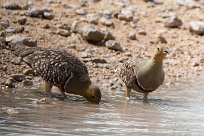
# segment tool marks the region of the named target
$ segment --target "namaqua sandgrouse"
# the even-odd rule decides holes
[[[90,79],[88,71],[86,66],[83,62],[73,55],[65,51],[46,49],[41,49],[35,51],[28,55],[23,58],[24,62],[26,62],[38,75],[42,77],[45,82],[45,90],[50,96],[54,96],[51,92],[52,87],[55,86],[59,88],[61,93],[62,94],[65,99],[66,97],[65,92],[68,93],[82,96],[89,102],[98,104],[100,102],[101,98],[101,94],[100,89],[96,86],[93,85]]]
[[[156,48],[154,54],[152,58],[148,60],[140,59],[130,60],[118,67],[118,72],[119,76],[125,84],[126,86],[126,96],[129,100],[131,89],[144,94],[143,99],[143,101],[147,101],[148,99],[147,97],[148,93],[149,93],[156,90],[159,86],[163,84],[165,75],[164,73],[163,66],[163,60],[167,54],[169,52],[167,51],[166,51],[164,47],[161,46],[157,47]]]

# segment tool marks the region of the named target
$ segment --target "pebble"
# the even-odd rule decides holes
[[[118,17],[120,20],[131,21],[133,20],[133,11],[129,9],[123,9],[119,15],[118,16]]]
[[[16,65],[20,65],[22,61],[22,57],[15,57],[11,62]]]
[[[1,18],[0,23],[0,30],[4,30],[4,29],[9,27],[10,25],[10,24],[9,20],[2,20]]]
[[[79,8],[80,9],[76,9],[76,14],[81,15],[86,15],[88,13],[85,9]]]
[[[50,20],[54,18],[54,15],[51,9],[45,8],[33,7],[28,10],[28,14],[30,17],[34,17],[38,18],[42,17],[46,19]]]
[[[177,28],[181,26],[182,25],[182,21],[175,15],[172,15],[163,20],[165,26],[171,28]]]
[[[67,37],[71,35],[71,32],[68,30],[63,29],[59,29],[58,31],[57,29],[57,34],[61,35],[62,36]]]
[[[17,21],[20,25],[24,25],[27,21],[27,19],[24,15],[23,17],[20,17]]]
[[[178,0],[177,3],[182,6],[185,6],[189,8],[199,8],[200,6],[200,4],[194,0]]]
[[[86,20],[88,23],[92,23],[97,25],[98,23],[98,19],[97,15],[93,14],[87,14],[86,16]]]
[[[20,5],[14,2],[8,2],[4,4],[3,3],[3,8],[13,10],[21,10],[22,8]]]
[[[166,44],[167,42],[165,38],[163,36],[159,35],[158,34],[156,43],[162,43]]]
[[[59,24],[57,27],[61,29],[70,30],[71,30],[71,24],[67,23],[61,23],[63,24]]]
[[[204,35],[204,22],[198,21],[191,21],[189,27],[189,31],[192,33],[200,35]]]
[[[92,59],[92,62],[95,63],[106,63],[108,62],[104,59],[100,58],[96,58]]]
[[[50,20],[51,20],[55,17],[54,16],[53,12],[44,12],[43,15],[44,18]]]
[[[23,37],[19,35],[12,35],[14,36],[6,37],[6,42],[11,44],[14,45],[21,44],[25,45],[29,47],[36,47],[37,45],[37,40],[30,37]]]
[[[13,78],[9,78],[8,80],[7,78],[4,84],[9,88],[15,88],[15,84],[16,82]]]
[[[113,26],[113,22],[109,19],[102,17],[100,20],[101,23],[106,26]]]
[[[101,31],[103,32],[105,36],[104,39],[105,41],[110,40],[115,40],[115,37],[110,31],[106,30]]]
[[[136,33],[134,32],[130,32],[128,35],[129,39],[134,40],[136,40]]]
[[[22,83],[23,83],[23,86],[32,86],[33,85],[33,81],[29,79],[25,79]]]
[[[107,48],[112,50],[119,51],[123,51],[122,47],[121,47],[120,43],[114,40],[108,40],[105,44]]]
[[[33,7],[29,9],[28,14],[30,17],[39,17],[41,15],[42,16],[44,12],[43,10],[37,7]]]
[[[12,74],[11,77],[15,80],[19,82],[21,82],[26,79],[26,76],[23,74]]]
[[[147,34],[145,30],[143,29],[139,29],[138,32],[138,34],[142,35],[146,35]]]
[[[110,19],[112,17],[113,13],[113,11],[111,10],[106,9],[104,10],[100,10],[99,13],[103,18]]]
[[[96,29],[96,27],[92,26],[84,26],[82,35],[83,35],[84,38],[88,41],[96,43],[100,42],[104,39],[105,35],[104,33]]]

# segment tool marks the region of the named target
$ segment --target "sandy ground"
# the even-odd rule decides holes
[[[168,85],[173,85],[175,81],[182,80],[189,78],[195,78],[203,75],[204,57],[204,37],[190,33],[188,29],[189,23],[191,21],[204,21],[204,5],[201,1],[197,1],[201,4],[199,8],[188,8],[184,6],[179,6],[177,0],[173,1],[171,0],[159,1],[163,3],[157,4],[153,7],[149,6],[150,5],[142,0],[133,1],[135,0],[103,0],[96,2],[89,2],[87,6],[81,7],[79,0],[53,0],[50,2],[47,0],[33,0],[32,5],[39,7],[47,7],[53,10],[54,15],[54,19],[50,20],[39,18],[33,18],[26,16],[27,20],[26,25],[20,25],[16,22],[20,17],[25,16],[27,10],[9,10],[4,8],[0,8],[0,19],[9,20],[10,26],[14,28],[20,26],[22,26],[26,29],[21,33],[16,34],[21,36],[31,37],[37,40],[37,45],[40,47],[47,48],[64,49],[75,54],[75,55],[84,60],[83,56],[87,53],[91,53],[91,59],[101,59],[106,61],[106,63],[96,63],[92,61],[86,61],[87,66],[92,80],[100,86],[109,87],[117,86],[116,79],[117,81],[117,76],[114,71],[115,70],[115,66],[128,59],[140,57],[145,58],[150,58],[153,54],[154,47],[158,45],[158,36],[160,35],[166,39],[167,43],[162,45],[168,48],[169,52],[170,52],[164,62],[164,67],[166,75],[165,84]],[[55,34],[58,25],[64,23],[71,24],[75,21],[85,18],[85,16],[75,14],[75,8],[66,8],[67,4],[73,5],[80,8],[86,9],[89,13],[93,13],[99,16],[99,11],[106,9],[117,12],[131,5],[134,10],[134,20],[138,20],[135,27],[131,26],[132,21],[129,22],[112,17],[111,19],[115,25],[108,27],[99,22],[97,25],[86,23],[83,25],[92,25],[102,29],[106,29],[110,31],[121,45],[124,51],[122,52],[111,50],[103,46],[99,46],[96,44],[89,44],[79,33],[72,33],[71,36],[65,37]],[[0,83],[4,83],[6,79],[8,79],[11,74],[22,73],[24,69],[29,68],[23,63],[20,65],[15,65],[11,63],[12,59],[15,57],[12,52],[6,49],[0,49]],[[167,13],[175,13],[182,21],[182,25],[177,28],[171,28],[165,27],[163,22],[161,22],[162,16]],[[131,32],[136,33],[137,40],[131,40],[127,35]],[[17,3],[25,4],[26,0],[16,0]],[[1,0],[0,5],[2,5],[8,0]],[[14,33],[6,33],[6,36],[14,35]],[[51,27],[47,29],[44,28],[47,24]],[[147,34],[140,34],[142,30]]]

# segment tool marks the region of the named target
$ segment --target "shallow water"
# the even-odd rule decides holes
[[[196,136],[204,134],[204,79],[200,79],[196,81],[188,81],[176,84],[176,87],[168,88],[163,87],[149,96],[150,102],[148,103],[143,103],[141,94],[132,93],[131,101],[126,101],[124,97],[124,92],[120,90],[106,90],[103,94],[102,102],[98,105],[90,104],[78,97],[68,97],[73,100],[62,101],[64,100],[47,100],[46,103],[36,101],[47,96],[41,90],[41,88],[35,89],[28,89],[2,90],[0,92],[0,135],[59,135],[156,135],[154,136],[163,135],[194,135]]]

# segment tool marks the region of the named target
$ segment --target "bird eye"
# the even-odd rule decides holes
[[[94,94],[92,97],[93,98],[95,98]]]
[[[160,49],[161,48],[157,48],[158,52]]]

